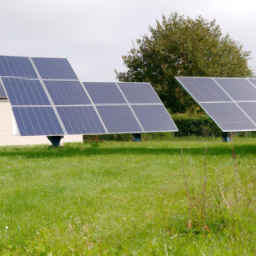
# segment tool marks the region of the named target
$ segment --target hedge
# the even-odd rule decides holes
[[[191,116],[187,114],[173,114],[172,117],[179,131],[175,133],[175,136],[192,136],[190,135],[206,137],[212,136],[219,137],[222,135],[222,132],[212,119],[211,120],[208,116],[204,115]]]

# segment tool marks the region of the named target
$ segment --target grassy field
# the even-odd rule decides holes
[[[235,139],[234,143],[222,143],[220,138],[204,140],[200,138],[181,139],[171,138],[170,141],[120,142],[87,143],[83,144],[65,144],[63,148],[49,149],[45,146],[9,147],[0,147],[0,255],[45,255],[49,256],[62,255],[256,255],[256,139]],[[233,158],[232,144],[235,152],[236,163]]]

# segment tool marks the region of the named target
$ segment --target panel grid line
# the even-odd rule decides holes
[[[143,132],[145,132],[145,131],[137,116],[131,106],[124,94],[120,88],[117,82],[116,81],[116,85],[124,98],[126,100],[127,104],[132,112],[135,118]]]
[[[250,116],[245,112],[233,98],[224,90],[216,80],[213,79],[215,78],[212,78],[218,86],[220,86],[223,91],[230,97],[234,104],[235,103],[236,105],[244,114],[255,126],[256,129],[256,124]]]
[[[67,134],[67,132],[59,115],[56,108],[50,95],[43,81],[43,80],[40,75],[38,70],[37,70],[36,66],[33,61],[32,58],[29,57],[29,59],[38,77],[40,82],[41,82],[43,88],[51,104],[55,114],[59,122],[64,133],[65,134]]]
[[[98,117],[99,118],[102,125],[107,135],[108,134],[109,134],[108,130],[105,125],[94,103],[95,102],[93,102],[91,97],[86,88],[83,84],[84,83],[80,82],[82,87],[83,88],[91,103]]]

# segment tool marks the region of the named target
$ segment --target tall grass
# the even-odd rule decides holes
[[[256,139],[238,138],[232,143],[223,143],[217,138],[208,139],[190,138],[176,140],[173,138],[169,141],[147,141],[138,143],[126,142],[114,142],[75,144],[65,144],[63,148],[48,149],[47,146],[11,147],[0,147],[0,255],[7,255],[256,255],[255,235],[256,227],[256,189],[256,170],[255,147]]]

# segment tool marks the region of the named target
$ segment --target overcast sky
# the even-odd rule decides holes
[[[256,36],[255,32],[256,16],[256,0],[0,0],[0,55],[39,57],[64,57],[68,59],[81,81],[116,81],[114,69],[118,71],[125,71],[121,56],[126,55],[138,37],[148,32],[149,25],[155,26],[156,19],[161,20],[162,14],[169,16],[173,11],[195,19],[200,14],[208,21],[215,19],[220,26],[224,35],[228,33],[231,38],[241,43],[245,50],[250,50],[253,60],[248,63],[254,68],[256,67]]]

